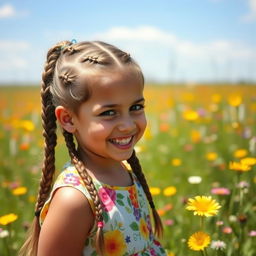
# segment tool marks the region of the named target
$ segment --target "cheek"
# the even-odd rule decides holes
[[[138,121],[140,128],[142,136],[146,128],[147,124],[147,120],[145,115],[142,115],[139,119]]]
[[[89,126],[88,131],[88,136],[99,138],[103,138],[102,137],[108,136],[109,132],[111,129],[110,125],[99,123],[93,123]]]

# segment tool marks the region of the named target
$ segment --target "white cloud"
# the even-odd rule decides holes
[[[0,9],[0,18],[3,18],[1,19],[5,18],[12,17],[16,15],[16,11],[12,5],[8,4],[1,6]]]
[[[119,27],[114,27],[105,32],[92,35],[91,38],[110,42],[131,53],[140,64],[145,72],[150,78],[163,79],[182,79],[183,76],[186,79],[193,77],[192,79],[220,79],[240,79],[245,79],[245,73],[250,73],[246,71],[251,63],[255,66],[256,52],[256,48],[251,46],[224,39],[217,39],[214,41],[199,43],[177,37],[175,34],[153,27],[147,26],[135,27],[137,28]]]
[[[249,13],[245,15],[242,17],[242,21],[247,22],[251,22],[256,21],[256,0],[247,0],[249,8]]]

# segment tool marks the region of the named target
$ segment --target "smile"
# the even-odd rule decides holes
[[[118,146],[129,146],[132,141],[133,137],[134,136],[130,136],[130,137],[123,138],[119,138],[111,139],[109,141],[114,144]]]

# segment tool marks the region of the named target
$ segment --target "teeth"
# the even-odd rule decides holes
[[[130,138],[122,139],[111,139],[111,143],[112,142],[115,144],[121,145],[125,145],[129,144],[132,138],[133,137],[128,137]]]

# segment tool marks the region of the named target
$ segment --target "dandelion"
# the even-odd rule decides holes
[[[153,195],[159,195],[161,191],[160,188],[156,187],[150,187],[150,193]]]
[[[186,120],[190,121],[194,121],[198,119],[199,117],[198,113],[195,111],[191,110],[187,110],[183,112],[183,118]]]
[[[178,158],[174,158],[174,160],[173,158],[171,162],[173,166],[180,166],[182,163],[181,159]]]
[[[34,131],[35,127],[35,126],[32,121],[28,120],[22,120],[21,122],[20,120],[19,127],[21,128],[28,132],[30,132]]]
[[[0,217],[0,225],[7,225],[15,221],[18,217],[16,214],[11,213]]]
[[[242,158],[246,156],[247,156],[248,152],[246,149],[237,149],[234,153],[234,157],[237,158]]]
[[[172,186],[168,186],[170,187],[166,187],[163,192],[164,195],[167,196],[171,196],[175,195],[177,191],[176,187]]]
[[[217,153],[213,152],[210,152],[206,154],[206,158],[208,161],[212,161],[216,160],[218,156]]]
[[[194,215],[204,216],[208,217],[216,215],[218,213],[218,209],[222,207],[215,201],[217,200],[212,199],[211,196],[196,196],[195,199],[190,198],[188,199],[188,203],[186,209],[189,210],[194,211]]]
[[[188,182],[191,184],[197,184],[201,183],[202,179],[200,176],[192,176],[188,177]]]
[[[242,102],[242,97],[240,95],[236,94],[233,94],[228,97],[228,102],[231,106],[236,107],[238,107]]]
[[[224,250],[226,247],[226,243],[224,241],[218,240],[213,240],[210,247],[215,250]]]
[[[256,158],[248,157],[246,158],[244,158],[240,160],[241,163],[245,165],[251,166],[256,165]]]
[[[198,251],[203,250],[209,245],[210,241],[210,236],[207,234],[201,231],[199,231],[190,236],[189,240],[188,241],[188,245],[191,250]]]
[[[251,167],[249,165],[243,164],[240,162],[230,162],[229,165],[229,169],[232,170],[242,172],[246,172],[251,170]]]
[[[15,195],[19,196],[17,195],[23,195],[27,193],[27,188],[23,186],[19,187],[18,187],[12,190],[12,194]]]
[[[211,193],[215,195],[228,195],[230,194],[230,190],[227,188],[221,187],[217,187],[219,188],[215,188],[211,189]]]

